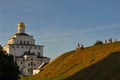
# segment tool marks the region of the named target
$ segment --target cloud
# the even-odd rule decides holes
[[[103,30],[116,28],[120,27],[120,24],[110,24],[112,25],[101,26],[97,26],[99,27],[85,29],[79,32],[84,33],[90,32]]]
[[[110,29],[119,28],[120,26],[120,24],[112,24],[108,25],[96,27],[94,28],[95,27],[91,28],[88,28],[80,31],[79,29],[75,30],[68,31],[64,32],[52,32],[50,31],[46,33],[41,35],[39,34],[35,36],[35,38],[41,40],[43,42],[48,43],[52,43],[50,44],[55,43],[71,43],[71,42],[83,40],[85,38],[84,35],[86,32],[88,35],[89,32],[105,30]]]
[[[67,33],[56,33],[50,32],[45,34],[38,36],[40,35],[36,35],[35,38],[37,38],[45,42],[60,42],[68,40],[67,39],[70,35],[70,33],[65,32]]]

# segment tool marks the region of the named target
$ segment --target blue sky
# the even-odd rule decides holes
[[[0,44],[4,45],[5,44],[6,44],[9,37],[17,32],[17,25],[20,20],[22,20],[26,25],[26,33],[33,35],[36,41],[36,44],[44,45],[44,56],[47,56],[53,59],[54,58],[65,52],[70,51],[76,48],[78,42],[86,46],[90,46],[94,44],[96,40],[103,40],[111,38],[116,39],[116,37],[119,41],[120,37],[120,0],[0,0]]]

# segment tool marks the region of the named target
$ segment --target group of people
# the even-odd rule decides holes
[[[115,38],[113,42],[112,38],[111,38],[107,40],[105,40],[105,45],[107,43],[118,42],[117,38],[116,40]]]
[[[85,47],[83,45],[78,43],[78,48],[84,49],[83,48]]]

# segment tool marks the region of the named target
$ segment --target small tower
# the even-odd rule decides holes
[[[18,33],[25,33],[25,24],[23,22],[19,22],[18,25]]]

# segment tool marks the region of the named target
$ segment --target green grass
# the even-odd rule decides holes
[[[118,57],[113,57],[116,56],[111,54],[115,54],[116,51],[118,53],[120,50],[120,44],[119,42],[115,42],[117,43],[114,43],[98,45],[93,46],[82,49],[72,50],[74,51],[67,52],[61,55],[52,61],[47,65],[44,67],[43,68],[43,72],[42,70],[39,74],[32,76],[24,77],[20,79],[23,80],[80,80],[78,79],[85,80],[103,80],[111,80],[107,77],[106,79],[106,72],[111,70],[115,73],[110,74],[113,78],[112,74],[115,75],[113,74],[119,75],[116,73],[120,73],[115,71],[120,71],[117,67],[115,67],[116,69],[109,68],[107,67],[115,65],[120,67],[118,63],[120,60],[117,58],[120,58],[119,54]],[[112,61],[112,60],[116,62],[110,63],[113,65],[110,65],[109,60]],[[99,75],[100,77],[92,78],[91,77],[97,76],[95,75]],[[116,79],[110,79],[113,80],[117,80],[118,77],[119,79],[119,76],[117,76]],[[98,71],[100,70],[104,71],[102,72]],[[101,79],[101,74],[102,76],[102,78]],[[110,66],[105,66],[108,65]],[[87,76],[90,75],[89,77]],[[94,68],[95,66],[95,70]],[[116,59],[118,60],[115,60]]]

